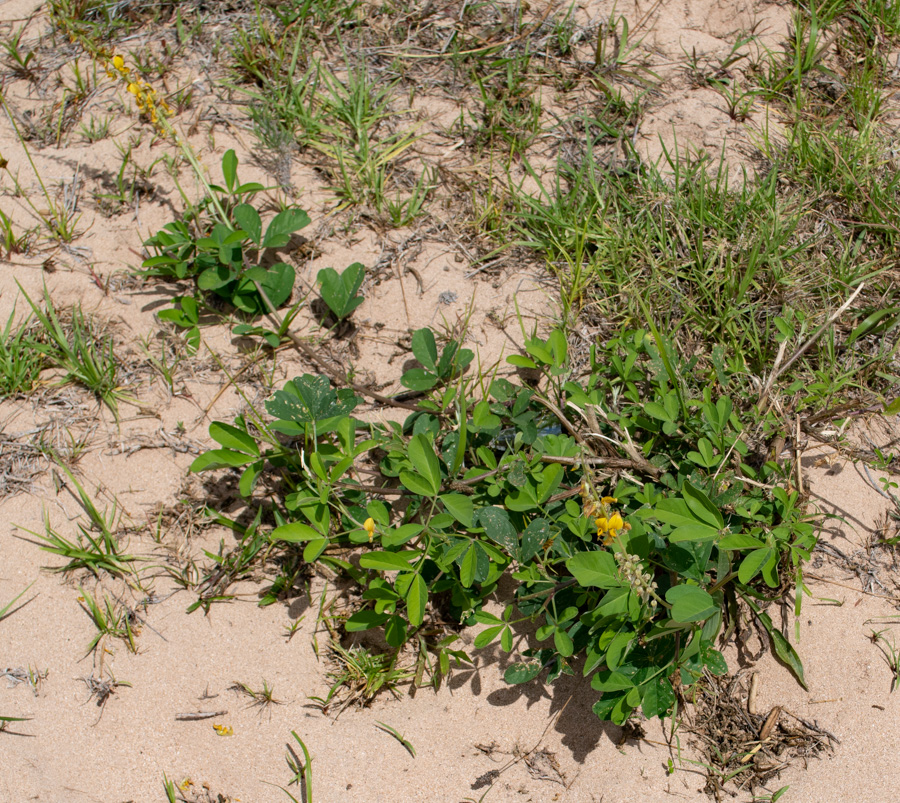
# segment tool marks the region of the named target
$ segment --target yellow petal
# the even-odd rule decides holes
[[[617,502],[617,498],[609,496],[605,496],[601,499],[601,503],[605,505],[613,504]]]
[[[621,516],[617,511],[609,518],[608,524],[609,530],[619,530],[623,528],[624,522]]]
[[[595,524],[598,529],[598,534],[604,533],[608,530],[609,526],[607,518],[603,517],[599,517],[595,519]]]

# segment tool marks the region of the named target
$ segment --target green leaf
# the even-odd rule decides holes
[[[718,676],[725,675],[728,670],[727,664],[724,657],[721,652],[709,646],[705,646],[700,650],[704,665],[711,673]]]
[[[770,617],[759,609],[751,600],[742,595],[743,599],[750,605],[769,634],[776,654],[793,672],[804,689],[808,688],[805,681],[803,665],[799,656],[790,643],[773,624]]]
[[[616,563],[612,554],[605,551],[579,552],[566,561],[566,566],[568,570],[575,578],[581,586],[608,588],[614,588],[622,585],[617,573]]]
[[[464,556],[460,565],[460,581],[463,587],[467,588],[471,587],[476,574],[478,555],[478,550],[474,544],[470,544],[466,549]]]
[[[746,584],[758,574],[762,568],[774,555],[774,549],[767,547],[763,547],[750,552],[742,561],[738,571],[738,577],[741,583]]]
[[[469,529],[474,526],[474,504],[471,497],[463,494],[455,493],[450,494],[444,494],[439,497],[447,510],[455,519]]]
[[[686,480],[682,488],[682,494],[689,510],[696,518],[708,525],[721,530],[724,526],[724,520],[719,510],[703,492]]]
[[[895,415],[900,414],[900,396],[892,402],[885,404],[883,412],[885,416],[891,416]]]
[[[883,331],[892,327],[897,321],[900,316],[900,307],[890,307],[876,310],[852,331],[847,341],[848,346],[852,345],[856,340],[866,335]]]
[[[667,497],[658,501],[654,507],[639,511],[640,518],[652,518],[676,526],[696,524],[697,520],[688,507],[684,499],[676,497]]]
[[[591,687],[598,691],[609,692],[628,690],[634,689],[634,682],[622,673],[616,671],[604,670],[594,675],[591,682]]]
[[[347,632],[358,632],[367,630],[384,624],[391,616],[385,613],[378,613],[373,610],[361,610],[349,617],[343,626]]]
[[[330,418],[347,415],[363,400],[355,396],[351,391],[343,389],[336,391],[331,387],[328,378],[322,375],[315,376],[307,374],[286,383],[284,390],[276,391],[272,399],[265,403],[266,409],[274,418],[301,423],[324,420]]]
[[[680,584],[669,589],[666,594],[666,601],[672,605],[670,613],[672,619],[678,622],[695,622],[705,620],[717,612],[719,608],[709,593],[698,587],[685,584]]]
[[[438,380],[437,376],[426,369],[414,368],[403,373],[400,380],[402,385],[410,390],[419,391],[426,391],[431,389],[437,384]]]
[[[269,535],[270,540],[275,541],[284,541],[293,543],[307,541],[322,539],[322,534],[308,525],[301,522],[292,522],[276,528]]]
[[[310,222],[310,218],[304,210],[295,208],[282,211],[273,218],[268,227],[262,243],[262,248],[279,248],[288,244],[292,233],[306,227]]]
[[[728,550],[755,549],[765,546],[764,542],[752,536],[742,533],[725,536],[717,542],[717,546],[721,549]]]
[[[480,509],[475,517],[479,526],[484,528],[487,537],[505,549],[509,555],[514,556],[518,550],[518,539],[516,531],[509,518],[508,514],[504,509],[494,506],[489,506]]]
[[[412,335],[411,342],[413,354],[420,363],[433,374],[437,373],[437,366],[438,354],[436,342],[433,332],[427,328],[423,328],[415,331]]]
[[[328,539],[324,538],[320,538],[315,540],[310,540],[306,545],[303,551],[303,560],[308,563],[313,563],[319,558],[327,547],[329,543]]]
[[[645,404],[643,408],[645,413],[658,420],[665,421],[672,421],[672,418],[664,406],[656,402],[651,401]]]
[[[359,559],[359,564],[364,568],[382,571],[408,571],[411,569],[410,562],[419,555],[415,552],[409,552],[397,553],[381,551],[364,552]]]
[[[472,423],[473,428],[477,431],[486,431],[499,430],[501,423],[501,419],[490,411],[489,401],[483,400],[476,404],[473,410]]]
[[[558,628],[554,633],[554,644],[558,653],[564,657],[569,657],[573,655],[574,651],[574,644],[571,638],[567,632]]]
[[[230,149],[223,155],[222,164],[222,169],[227,188],[229,192],[233,192],[235,188],[237,173],[238,159],[234,150]]]
[[[254,438],[245,431],[221,422],[213,422],[208,429],[211,438],[227,449],[233,449],[256,456],[260,454],[258,446]]]
[[[296,276],[295,272],[293,267],[283,262],[277,262],[267,269],[263,277],[258,281],[270,302],[276,309],[280,307],[290,299]],[[242,282],[238,291],[246,291],[253,299],[253,306],[248,304],[247,311],[258,314],[266,314],[270,312],[268,306],[259,297],[258,291],[252,282],[246,285]]]
[[[655,715],[662,719],[670,712],[675,704],[675,695],[670,681],[664,677],[657,677],[645,684],[643,688],[642,711],[646,718],[652,719]]]
[[[529,369],[535,369],[537,366],[534,361],[522,355],[511,355],[506,358],[508,363],[514,366]]]
[[[411,583],[406,596],[407,610],[410,624],[414,627],[417,627],[423,623],[425,609],[428,598],[428,589],[425,581],[420,574],[416,573]]]
[[[360,263],[352,263],[342,274],[338,274],[333,268],[326,268],[319,271],[317,279],[321,287],[321,295],[326,304],[335,316],[341,320],[348,316],[364,301],[364,297],[356,295],[362,284],[365,274],[365,267]]]
[[[430,482],[419,473],[402,469],[399,473],[399,478],[404,487],[415,494],[428,497],[435,495]]]
[[[504,678],[507,683],[511,685],[516,685],[526,683],[535,679],[541,672],[544,668],[540,662],[533,661],[521,662],[510,665],[504,672]]]
[[[203,271],[197,278],[197,286],[202,290],[215,291],[230,284],[237,278],[238,270],[229,262],[219,263]]]
[[[409,541],[417,535],[424,529],[422,525],[410,523],[402,525],[394,530],[388,529],[382,537],[382,545],[386,547],[392,547],[399,546]]]
[[[391,647],[398,648],[407,640],[407,633],[406,624],[401,616],[397,615],[392,615],[386,622],[384,632],[385,640]]]
[[[683,541],[692,541],[711,540],[716,538],[719,534],[719,530],[705,524],[695,523],[682,526],[675,529],[668,537],[670,542],[675,543]]]
[[[250,238],[257,245],[259,245],[262,232],[262,223],[259,214],[255,208],[248,204],[244,203],[236,206],[232,213],[234,218],[240,227]]]
[[[408,447],[408,456],[413,466],[431,487],[431,492],[427,495],[434,496],[439,493],[441,485],[440,463],[432,444],[425,435],[420,434],[412,437]]]
[[[522,534],[521,543],[517,557],[519,563],[524,564],[531,560],[540,550],[544,543],[549,540],[551,535],[550,524],[546,519],[539,518],[530,522]]]
[[[241,476],[239,482],[239,489],[241,496],[248,499],[252,494],[256,481],[264,466],[264,460],[258,460],[246,467]]]
[[[477,635],[474,640],[474,646],[479,649],[483,648],[492,642],[500,633],[505,628],[505,624],[496,626],[489,627]]]
[[[195,459],[191,465],[190,470],[196,473],[208,470],[214,470],[222,468],[242,466],[253,461],[254,457],[250,455],[226,449],[209,450],[202,454]]]

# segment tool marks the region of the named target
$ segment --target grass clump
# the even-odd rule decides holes
[[[93,321],[78,306],[72,309],[70,323],[64,325],[45,285],[44,288],[44,309],[34,302],[19,284],[19,289],[32,310],[43,337],[41,341],[33,341],[35,350],[42,354],[47,363],[64,371],[63,384],[73,382],[82,385],[106,405],[118,419],[118,402],[131,399],[123,390],[119,382],[119,365],[115,355],[112,339],[99,333]]]

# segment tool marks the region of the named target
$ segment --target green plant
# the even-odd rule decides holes
[[[311,767],[312,759],[308,749],[303,741],[295,731],[291,731],[291,735],[300,747],[305,758],[302,762],[290,744],[288,744],[286,759],[290,771],[295,774],[288,785],[303,783],[303,792],[302,797],[303,803],[313,803],[313,794],[312,771]],[[277,786],[295,803],[301,803],[288,790],[283,787]]]
[[[387,208],[386,196],[392,168],[418,139],[414,131],[397,131],[378,137],[378,129],[390,118],[398,115],[390,110],[391,94],[397,81],[382,87],[372,81],[367,66],[360,64],[347,66],[346,79],[342,81],[321,64],[318,72],[322,88],[317,98],[325,121],[320,136],[308,138],[307,145],[330,158],[334,164],[333,172],[338,181],[333,189],[346,204],[371,204],[379,214]]]
[[[76,213],[77,197],[75,192],[64,193],[64,197],[60,199],[51,195],[38,171],[15,117],[10,108],[5,94],[0,91],[0,102],[37,180],[48,209],[38,210],[28,196],[21,192],[16,180],[17,189],[36,216],[46,227],[54,239],[64,243],[72,242],[76,235],[76,227],[81,215]],[[0,157],[0,169],[7,169],[7,161]],[[63,119],[61,115],[60,126]],[[59,135],[56,139],[58,145]]]
[[[283,701],[274,697],[274,690],[269,685],[264,678],[260,689],[254,689],[248,685],[238,681],[234,681],[231,689],[250,698],[251,700],[251,705],[264,709],[272,705],[282,705]]]
[[[396,695],[397,686],[412,679],[413,671],[397,666],[397,655],[392,653],[376,653],[364,647],[356,646],[345,648],[335,641],[330,646],[339,668],[327,674],[332,684],[325,698],[310,695],[309,699],[318,704],[325,713],[337,702],[338,706],[337,716],[353,702],[368,704],[383,688]]]
[[[118,381],[118,363],[111,338],[102,336],[96,331],[93,323],[78,306],[71,310],[71,322],[67,328],[63,325],[45,285],[44,289],[44,311],[31,299],[19,284],[21,293],[31,308],[42,330],[45,340],[35,343],[34,348],[50,362],[66,372],[63,382],[77,382],[96,395],[112,412],[118,419],[118,401],[131,401],[131,397],[123,391]]]
[[[36,230],[36,229],[26,230],[20,234],[16,234],[12,220],[10,217],[0,210],[0,244],[6,252],[7,257],[17,253],[23,253],[28,251],[30,242]]]
[[[885,630],[873,631],[869,638],[876,645],[890,670],[892,675],[891,679],[890,692],[892,693],[900,682],[900,650],[895,645],[893,641],[884,635]]]
[[[30,324],[27,320],[14,329],[15,308],[14,308],[0,334],[0,396],[12,396],[33,391],[39,380],[40,374],[46,364],[46,359],[30,331]]]
[[[157,255],[143,262],[143,275],[176,279],[194,279],[196,288],[193,308],[196,309],[196,298],[209,291],[227,301],[239,310],[253,316],[265,314],[285,303],[291,296],[295,278],[294,268],[280,261],[267,268],[259,264],[264,250],[281,248],[288,244],[293,233],[309,224],[309,216],[302,210],[291,206],[275,215],[264,230],[260,214],[248,201],[264,188],[259,183],[240,183],[237,176],[238,158],[231,149],[223,156],[222,167],[225,186],[209,185],[210,193],[185,219],[167,224],[161,231],[146,241],[145,245],[156,250]],[[205,209],[215,213],[210,221],[201,215]],[[198,321],[189,319],[192,332]]]
[[[393,727],[384,723],[376,721],[376,727],[394,737],[410,754],[414,759],[416,756],[415,749],[411,742],[406,739]]]
[[[593,348],[585,371],[575,373],[562,332],[527,339],[526,355],[511,356],[510,362],[541,377],[537,387],[455,371],[445,375],[403,424],[364,424],[351,416],[360,399],[348,390],[331,388],[325,377],[298,376],[265,404],[271,422],[255,412],[252,430],[245,419],[211,425],[210,434],[223,447],[199,456],[191,469],[241,468],[240,493],[272,512],[271,548],[340,570],[363,587],[363,607],[343,622],[348,634],[379,627],[391,651],[382,655],[333,644],[340,666],[329,694],[316,702],[327,708],[342,687],[364,699],[409,675],[395,664],[405,643],[435,654],[436,674],[447,674],[451,654],[431,618],[432,605],[463,623],[487,625],[474,642],[479,649],[498,639],[505,652],[515,648],[518,622],[536,621],[538,646],[526,649],[504,674],[509,683],[525,683],[546,672],[550,682],[572,669],[575,656],[584,656],[584,672],[601,695],[594,708],[599,717],[621,723],[639,706],[647,717],[668,715],[676,704],[676,694],[699,681],[705,669],[720,674],[728,669],[715,643],[740,605],[770,634],[774,650],[804,682],[800,658],[763,609],[794,584],[797,612],[803,595],[802,567],[817,539],[797,492],[783,485],[783,469],[761,457],[779,422],[741,404],[740,374],[729,369],[721,357],[682,359],[671,342],[653,328],[626,332]],[[483,608],[504,576],[517,584],[500,617]],[[355,475],[357,461],[374,452],[382,479],[374,484]],[[413,348],[428,346],[426,366],[438,367],[434,337],[418,332]],[[337,552],[349,544],[361,549],[357,567]],[[279,481],[265,492],[259,478],[276,473]]]
[[[33,62],[37,55],[32,49],[25,52],[21,49],[22,38],[28,23],[11,32],[9,39],[3,40],[0,44],[6,53],[6,64],[15,76],[31,80],[35,79],[34,66]]]
[[[317,278],[319,284],[322,299],[338,322],[350,316],[355,309],[365,301],[364,296],[357,295],[365,277],[365,267],[360,263],[353,263],[340,274],[332,268],[326,268],[319,271]]]
[[[9,723],[16,722],[20,722],[29,721],[32,717],[18,717],[0,716],[0,733],[8,730]]]
[[[474,357],[473,351],[466,349],[460,349],[457,341],[449,340],[438,357],[437,345],[433,332],[427,327],[414,332],[411,339],[411,345],[414,356],[423,367],[410,369],[401,376],[401,383],[412,391],[427,391],[441,384],[446,384],[465,372]]]
[[[177,803],[177,794],[175,782],[171,781],[164,773],[164,789],[166,796],[167,803]]]
[[[131,652],[136,653],[137,649],[135,644],[130,612],[121,604],[104,595],[102,604],[92,595],[79,586],[81,606],[91,619],[98,631],[90,642],[86,654],[89,654],[101,646],[103,640],[109,637],[122,639]]]
[[[122,552],[115,532],[118,528],[120,516],[116,503],[111,510],[101,512],[71,471],[62,464],[58,464],[58,468],[65,473],[69,481],[76,489],[75,497],[88,517],[89,523],[77,522],[78,536],[77,541],[71,541],[51,527],[46,511],[44,517],[45,533],[24,530],[40,539],[42,549],[65,558],[69,561],[65,566],[54,568],[54,571],[66,572],[78,569],[87,569],[99,578],[102,571],[120,578],[134,572],[132,564],[141,558]]]

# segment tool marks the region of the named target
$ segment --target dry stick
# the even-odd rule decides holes
[[[781,367],[773,369],[760,394],[758,405],[762,404],[768,395],[776,379],[787,370],[818,340],[837,318],[841,316],[865,287],[865,282],[862,282],[854,292],[825,322]]]
[[[900,598],[866,591],[863,589],[858,588],[814,574],[805,571],[803,574],[804,579],[808,579],[829,584],[853,591],[860,594],[877,598],[884,599],[896,604],[900,604]]]
[[[181,721],[197,721],[222,716],[226,715],[228,711],[224,710],[223,711],[209,712],[181,713],[175,715],[175,719]]]

